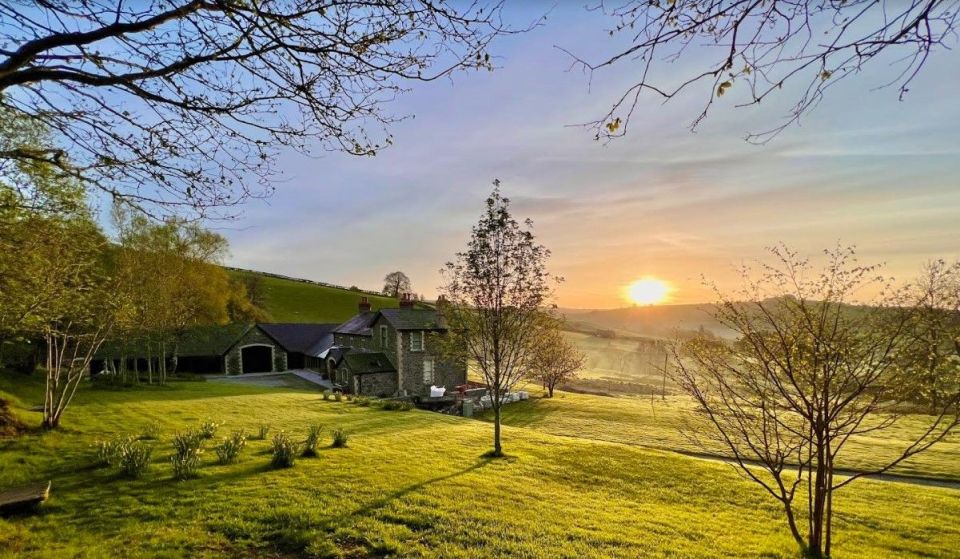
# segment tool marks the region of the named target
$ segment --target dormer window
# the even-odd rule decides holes
[[[420,331],[412,331],[410,335],[410,350],[415,352],[424,351],[425,347],[424,340],[424,332]]]

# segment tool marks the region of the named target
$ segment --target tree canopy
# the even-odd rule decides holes
[[[382,292],[385,295],[393,297],[399,297],[404,294],[408,294],[412,292],[412,286],[409,278],[403,271],[396,271],[388,274],[384,277],[384,286]]]
[[[737,98],[736,107],[754,106],[780,95],[795,96],[782,122],[746,136],[749,142],[764,142],[774,137],[820,103],[834,86],[874,64],[891,64],[896,70],[892,80],[875,86],[895,86],[901,99],[907,95],[913,82],[935,50],[947,51],[956,40],[958,5],[954,0],[769,0],[629,0],[609,4],[600,1],[590,9],[601,11],[612,18],[611,36],[624,37],[630,45],[593,62],[571,53],[575,63],[593,76],[594,71],[607,68],[633,73],[637,78],[614,102],[607,113],[589,124],[598,139],[607,140],[625,135],[644,94],[666,102],[689,90],[695,90],[704,99],[702,112],[692,115],[691,129],[695,129],[723,95],[743,91]]]
[[[197,211],[201,213],[269,193],[273,158],[280,149],[338,150],[357,155],[372,155],[392,142],[387,126],[402,117],[388,114],[382,106],[400,94],[409,82],[436,80],[458,70],[492,68],[488,47],[494,38],[508,31],[499,23],[500,2],[453,5],[413,0],[382,2],[327,0],[278,0],[264,3],[235,0],[163,0],[152,2],[118,2],[102,0],[53,0],[42,3],[0,3],[0,111],[25,115],[50,131],[54,144],[0,145],[0,160],[43,161],[109,195],[153,212]]]

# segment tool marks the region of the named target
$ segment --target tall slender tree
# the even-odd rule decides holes
[[[450,328],[450,335],[442,337],[442,348],[447,355],[476,365],[489,389],[494,418],[493,456],[502,456],[501,427],[501,410],[505,397],[525,375],[543,325],[543,308],[551,294],[551,276],[545,266],[551,252],[535,240],[529,218],[522,225],[510,214],[510,200],[502,196],[498,179],[478,223],[474,226],[466,250],[460,253],[441,270],[444,282],[440,289],[439,309]]]

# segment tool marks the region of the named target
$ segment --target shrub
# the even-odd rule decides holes
[[[364,396],[359,396],[353,401],[356,405],[365,407],[370,405],[372,400],[368,397]]]
[[[10,403],[5,398],[0,398],[0,437],[13,436],[17,436],[26,431],[27,429],[26,425],[18,419],[10,407]]]
[[[339,391],[338,391],[334,393],[334,397],[335,401],[339,402],[341,401],[343,397],[343,393]]]
[[[181,433],[176,433],[173,438],[173,443],[176,453],[180,454],[189,452],[191,450],[202,447],[203,442],[203,438],[199,431],[191,429]]]
[[[322,393],[324,401],[329,401],[332,395],[331,391],[327,390],[326,390]]]
[[[382,406],[384,410],[391,411],[408,411],[412,409],[413,405],[409,401],[405,400],[387,400]]]
[[[218,463],[221,465],[235,463],[241,451],[244,447],[246,443],[246,435],[242,429],[233,433],[230,438],[226,438],[215,448],[218,458]]]
[[[292,440],[283,430],[273,436],[272,461],[272,465],[277,468],[290,467],[294,465],[297,454],[299,454],[299,445]]]
[[[96,452],[97,459],[96,461],[98,466],[110,466],[118,464],[121,453],[133,440],[127,436],[118,436],[106,441],[97,440],[94,445]]]
[[[173,440],[175,451],[174,455],[171,459],[173,471],[173,477],[177,480],[185,480],[196,476],[196,472],[200,464],[200,457],[203,451],[202,447],[204,439],[201,432],[192,430],[185,432],[176,434]]]
[[[141,433],[139,438],[142,440],[158,440],[160,436],[162,430],[160,422],[153,422],[143,429]]]
[[[343,428],[338,428],[332,432],[332,446],[335,448],[341,448],[346,446],[348,441],[348,436],[346,432]]]
[[[352,402],[354,398],[355,397],[351,394],[347,394],[346,397],[347,402]]]
[[[213,421],[208,419],[201,423],[199,428],[199,432],[200,436],[204,439],[212,439],[215,435],[218,428],[220,424]]]
[[[152,453],[152,447],[145,444],[127,439],[126,444],[123,444],[120,450],[117,463],[121,474],[126,477],[133,478],[140,478],[147,469],[149,465]]]
[[[258,429],[258,440],[266,440],[267,435],[270,429],[269,425],[261,423]]]
[[[320,436],[323,430],[323,426],[319,425],[311,425],[308,431],[307,437],[303,444],[302,456],[307,457],[312,457],[317,455],[317,448]]]

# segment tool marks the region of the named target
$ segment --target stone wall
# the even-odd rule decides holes
[[[273,347],[273,371],[282,371],[287,370],[287,355],[285,350],[277,344],[258,327],[253,327],[245,334],[226,352],[225,356],[226,374],[231,375],[242,374],[241,349],[245,346],[257,344],[268,345]]]
[[[356,380],[354,385],[359,385],[359,389],[358,394],[377,397],[389,397],[395,394],[397,389],[396,374],[392,372],[387,372],[383,373],[371,373],[353,376]]]
[[[395,354],[397,361],[396,366],[399,372],[400,380],[400,390],[411,396],[428,396],[431,384],[446,387],[449,392],[457,386],[466,383],[467,370],[465,365],[460,365],[450,360],[441,358],[436,348],[437,342],[429,332],[424,332],[424,351],[415,351],[410,349],[412,331],[400,331],[396,337],[400,350]],[[433,361],[433,383],[425,382],[424,375],[424,361],[430,357]]]
[[[367,336],[353,335],[334,333],[334,345],[339,346],[343,346],[361,349],[372,349],[373,346],[371,337]]]

